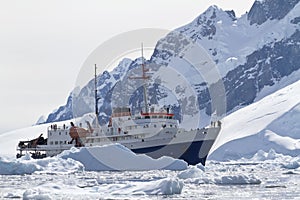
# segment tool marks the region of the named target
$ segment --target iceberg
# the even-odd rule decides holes
[[[142,170],[155,170],[159,169],[172,170],[186,170],[188,165],[185,161],[168,157],[162,157],[158,159],[154,159],[148,156],[143,154],[137,155],[127,148],[120,144],[116,143],[103,146],[91,147],[83,147],[79,149],[74,147],[59,154],[58,157],[65,159],[73,159],[83,164],[86,171],[120,171],[129,170],[133,171]]]

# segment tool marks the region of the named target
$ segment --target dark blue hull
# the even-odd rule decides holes
[[[203,163],[201,164],[204,165],[208,154],[214,142],[214,140],[206,140],[204,141],[195,141],[186,143],[172,144],[163,145],[150,147],[134,149],[130,149],[134,152],[138,154],[145,154],[153,158],[158,158],[164,156],[169,156],[178,159],[182,159],[186,161],[189,165],[195,165],[199,163]]]

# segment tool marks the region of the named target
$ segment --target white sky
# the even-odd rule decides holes
[[[0,133],[34,124],[41,115],[46,115],[59,106],[64,105],[70,92],[74,87],[77,76],[82,64],[88,56],[98,45],[116,35],[124,32],[142,28],[159,28],[172,30],[190,22],[204,11],[211,5],[216,5],[224,10],[235,10],[237,17],[250,10],[254,0],[153,0],[129,0],[125,1],[117,0],[102,1],[96,0],[0,0],[0,108],[1,112],[0,123]]]

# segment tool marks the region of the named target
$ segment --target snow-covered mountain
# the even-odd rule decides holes
[[[255,2],[249,12],[239,18],[236,17],[234,11],[224,11],[216,6],[212,6],[190,23],[171,32],[164,38],[158,41],[150,60],[145,61],[148,66],[170,66],[186,77],[197,94],[200,112],[208,116],[212,113],[211,106],[210,88],[214,87],[214,83],[209,84],[200,78],[193,78],[193,73],[189,63],[182,61],[182,54],[187,46],[191,43],[197,44],[203,47],[215,62],[222,77],[219,81],[224,84],[226,97],[226,112],[229,113],[250,104],[279,89],[276,83],[299,70],[300,66],[300,32],[299,28],[300,18],[300,7],[299,0],[260,0]],[[99,104],[99,113],[103,123],[107,121],[111,113],[112,89],[118,86],[119,82],[136,68],[140,66],[141,58],[135,60],[125,59],[111,72],[106,71],[98,76]],[[79,91],[74,90],[68,98],[66,105],[61,107],[49,115],[46,122],[52,122],[70,119],[75,116],[77,117],[94,110],[94,98],[93,79]],[[150,85],[149,98],[151,103],[164,102],[178,96],[180,92],[188,92],[179,90],[181,82],[174,86],[174,90],[168,91],[159,84]],[[181,120],[180,110],[190,111],[194,109],[183,107],[182,102],[186,102],[186,106],[196,100],[188,97],[176,99],[169,103],[175,112],[176,116]],[[129,100],[133,110],[138,110],[142,104],[142,87],[135,90]],[[289,79],[289,84],[298,80],[298,76],[290,76],[294,79]],[[207,124],[210,120],[205,120],[201,125]],[[116,92],[112,95],[122,95]],[[268,92],[261,92],[267,88]],[[120,92],[123,88],[119,86]]]

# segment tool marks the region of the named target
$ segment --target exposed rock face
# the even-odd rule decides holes
[[[294,8],[294,6],[300,1],[298,0],[258,0],[254,2],[254,3],[248,14],[248,21],[249,19],[251,25],[256,24],[260,25],[267,21],[268,19],[273,20],[277,19],[278,20],[284,18],[289,11]]]

